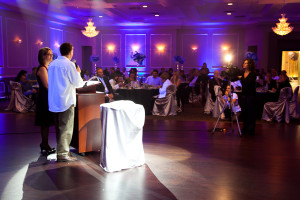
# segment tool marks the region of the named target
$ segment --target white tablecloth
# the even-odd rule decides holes
[[[100,160],[100,165],[105,171],[110,172],[118,171],[143,165],[145,162],[143,145],[142,140],[143,132],[143,128],[145,120],[145,111],[143,106],[135,103],[131,101],[113,101],[115,102],[102,104],[100,106],[102,126],[102,140]]]

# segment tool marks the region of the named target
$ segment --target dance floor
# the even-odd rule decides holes
[[[23,200],[45,199],[49,200],[82,199],[91,200],[102,199],[106,200],[141,199],[180,199],[184,200],[201,199],[231,200],[280,199],[292,200],[300,199],[300,125],[293,123],[289,125],[282,123],[258,123],[255,136],[241,137],[236,132],[230,133],[217,132],[213,134],[207,130],[212,130],[215,121],[184,121],[147,118],[145,123],[143,139],[146,159],[146,164],[140,167],[113,173],[106,173],[99,167],[100,153],[94,152],[81,156],[73,149],[74,155],[80,160],[72,163],[56,163],[54,155],[46,157],[39,154],[40,135],[38,127],[33,126],[34,113],[21,114],[8,112],[1,112],[0,117],[1,124],[0,131],[0,199],[6,200],[25,199]],[[52,127],[50,137],[50,145],[56,146],[54,130]],[[223,120],[218,126],[229,129],[231,124]]]

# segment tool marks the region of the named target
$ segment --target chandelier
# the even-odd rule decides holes
[[[283,36],[289,34],[293,29],[293,27],[289,27],[289,23],[287,23],[285,22],[289,19],[287,18],[285,18],[285,14],[281,14],[282,18],[279,18],[280,23],[276,23],[277,26],[276,27],[272,27],[273,31],[277,34]]]
[[[94,24],[92,21],[92,19],[89,19],[89,22],[87,22],[88,26],[85,26],[85,29],[87,30],[81,30],[82,34],[86,36],[91,38],[97,36],[99,33],[99,31],[94,30],[97,28],[93,26]]]

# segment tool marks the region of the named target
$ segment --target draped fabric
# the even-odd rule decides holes
[[[262,119],[268,121],[272,121],[274,118],[277,122],[281,122],[283,119],[287,123],[291,122],[290,121],[289,102],[290,97],[291,99],[292,93],[292,89],[289,87],[285,87],[280,90],[280,94],[279,98],[277,102],[269,102],[265,103],[263,112],[262,117]]]
[[[220,114],[222,111],[224,104],[222,98],[223,98],[221,88],[221,86],[217,85],[214,86],[214,90],[216,98],[216,99],[213,110],[213,117],[218,118]],[[222,119],[226,118],[225,117],[224,113],[222,113],[221,118]]]
[[[34,112],[35,110],[35,105],[33,100],[25,96],[22,92],[22,87],[20,83],[11,81],[10,82],[11,95],[10,102],[7,109],[5,110],[11,110],[17,112]]]
[[[204,108],[204,112],[205,114],[209,114],[213,111],[215,103],[212,99],[211,96],[211,95],[209,91],[209,84],[207,84],[206,97],[207,95],[206,102]]]
[[[145,162],[144,152],[142,140],[143,134],[143,128],[145,120],[145,111],[143,106],[139,104],[135,104],[134,102],[125,100],[121,100],[119,101],[115,101],[111,103],[100,104],[101,121],[102,125],[102,139],[100,161],[100,165],[105,171],[110,172],[120,171],[121,170],[143,165]]]
[[[297,86],[294,91],[293,96],[291,100],[290,102],[289,100],[289,108],[290,116],[293,118],[299,119],[300,117],[300,111],[297,99],[298,98],[299,86]]]
[[[152,115],[166,116],[171,115],[177,115],[177,111],[176,92],[176,86],[172,84],[167,87],[166,95],[165,97],[156,99],[154,105],[152,112]]]

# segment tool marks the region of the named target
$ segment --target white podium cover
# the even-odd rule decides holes
[[[145,162],[143,144],[142,140],[143,132],[143,128],[145,120],[145,111],[143,106],[135,103],[131,101],[115,101],[111,103],[100,104],[100,108],[102,125],[102,139],[100,161],[100,165],[105,171],[110,172],[118,171],[143,165]]]

